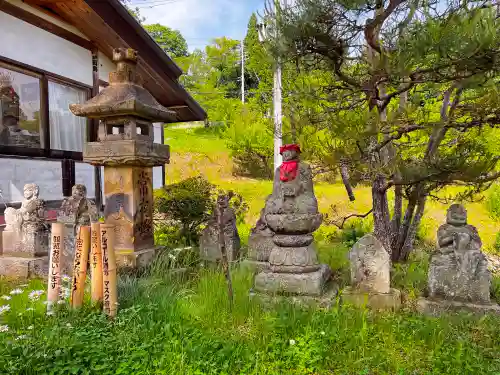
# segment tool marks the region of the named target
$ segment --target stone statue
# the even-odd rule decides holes
[[[72,196],[64,198],[57,217],[58,222],[65,224],[64,248],[61,259],[61,272],[69,275],[72,272],[75,247],[75,242],[80,226],[88,226],[93,222],[98,221],[98,211],[96,206],[93,201],[87,198],[87,190],[84,184],[75,184],[72,188]]]
[[[361,307],[367,306],[375,310],[392,309],[398,309],[401,305],[401,291],[390,287],[390,274],[391,262],[389,254],[378,239],[372,234],[367,234],[360,239],[353,247],[349,253],[351,276],[351,286],[344,289],[342,293],[342,301]]]
[[[34,232],[46,229],[45,220],[45,205],[43,200],[39,199],[39,186],[33,183],[25,184],[23,193],[24,199],[19,210],[11,207],[5,209],[6,230],[10,230],[24,232]]]
[[[318,214],[318,204],[314,194],[311,168],[308,164],[301,162],[299,158],[300,148],[298,145],[286,145],[282,149],[283,164],[276,170],[273,185],[273,191],[266,201],[265,214]]]
[[[87,198],[87,190],[84,184],[75,184],[72,189],[72,193],[71,197],[68,197],[63,200],[58,217],[58,221],[74,225],[74,233],[76,234],[79,226],[84,225],[88,225],[98,220],[98,213],[97,208],[94,202]]]
[[[294,294],[308,296],[319,296],[323,295],[326,283],[332,273],[327,265],[319,265],[314,247],[312,233],[320,227],[322,220],[322,216],[318,211],[318,205],[314,193],[311,169],[309,165],[299,160],[300,147],[295,144],[283,146],[279,151],[283,156],[283,164],[276,170],[272,194],[267,198],[264,213],[265,223],[275,235],[272,238],[274,245],[269,256],[269,266],[270,272],[264,271],[257,275],[255,281],[255,288],[258,292]]]
[[[19,209],[10,207],[5,210],[6,227],[3,236],[3,244],[4,254],[9,254],[17,256],[26,256],[45,255],[48,251],[48,236],[47,227],[45,219],[45,206],[44,201],[39,198],[39,186],[33,183],[25,184],[23,193],[24,198]]]
[[[257,222],[254,228],[252,228],[248,241],[248,261],[255,263],[258,269],[263,267],[267,267],[267,263],[269,259],[270,253],[274,245],[273,239],[274,233],[268,226],[265,219],[265,214],[263,209]]]
[[[390,289],[390,259],[389,255],[380,242],[373,234],[367,234],[360,239],[353,247],[349,253],[351,277],[351,282],[354,289],[364,292],[389,293]]]
[[[218,203],[222,212],[222,220],[226,252],[227,250],[228,261],[234,261],[238,259],[241,245],[240,238],[237,229],[235,211],[229,206],[229,197],[225,195],[218,199]],[[211,262],[217,262],[222,258],[219,243],[219,231],[217,218],[215,215],[209,222],[207,226],[203,231],[200,240],[200,255],[202,259]]]
[[[491,276],[487,266],[487,260],[481,249],[482,243],[477,230],[474,226],[467,224],[467,213],[465,208],[458,204],[453,204],[448,208],[446,223],[439,228],[437,233],[438,247],[436,252],[432,255],[429,270],[429,297],[467,302],[490,303],[490,292]]]

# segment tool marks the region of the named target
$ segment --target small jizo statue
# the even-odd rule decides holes
[[[487,266],[487,259],[481,251],[482,243],[477,230],[474,226],[467,224],[467,213],[465,208],[458,204],[452,204],[448,210],[446,223],[439,228],[437,233],[438,249],[432,256],[429,271],[429,296],[432,297],[468,302],[490,303],[490,290],[491,276]]]
[[[309,165],[301,162],[299,157],[301,152],[299,145],[295,144],[291,144],[280,147],[280,153],[283,158],[283,163],[276,171],[273,186],[273,191],[266,201],[265,214],[318,214],[318,206],[316,198],[314,194],[312,176],[312,172]]]
[[[234,211],[229,204],[229,198],[226,194],[217,198],[217,203],[222,213],[222,221],[226,252],[229,261],[234,261],[238,259],[241,245],[236,223],[236,216]],[[221,259],[221,256],[219,242],[219,232],[217,215],[215,215],[209,222],[207,226],[203,231],[200,240],[200,254],[201,258],[208,261],[215,262]]]
[[[98,217],[97,209],[93,201],[87,199],[87,190],[84,184],[75,184],[72,189],[72,193],[71,197],[65,198],[62,203],[59,215],[59,220],[75,226],[75,234],[79,226],[84,225],[90,225],[91,222],[97,221]]]
[[[353,247],[349,253],[350,266],[351,272],[351,282],[354,289],[361,292],[370,293],[390,293],[390,270],[391,264],[389,255],[379,240],[372,234],[367,234],[360,239]]]
[[[32,233],[46,229],[45,222],[45,204],[43,200],[39,199],[39,186],[33,183],[25,184],[23,192],[24,199],[19,210],[11,207],[5,209],[6,230],[21,232],[28,232]]]
[[[39,186],[33,183],[29,183],[24,186],[24,199],[19,210],[11,207],[5,209],[5,214],[6,228],[2,234],[3,246],[3,251],[4,255],[27,257],[40,256],[45,256],[48,251],[48,233],[45,218],[45,206],[44,201],[39,198]]]

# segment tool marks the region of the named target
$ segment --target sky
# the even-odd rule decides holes
[[[265,0],[132,0],[130,5],[134,8],[139,7],[141,15],[146,18],[145,24],[151,24],[158,23],[180,31],[186,40],[191,51],[197,48],[204,48],[212,39],[223,36],[235,39],[243,39],[246,33],[248,21],[253,11],[261,11],[264,7]]]

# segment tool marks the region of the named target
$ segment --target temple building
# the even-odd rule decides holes
[[[158,45],[118,0],[72,0],[68,1],[46,0],[0,0],[0,171],[0,215],[3,215],[4,203],[15,206],[22,201],[24,184],[35,182],[39,185],[40,195],[49,208],[59,208],[63,198],[71,195],[72,185],[85,184],[88,197],[94,199],[99,207],[104,206],[102,168],[83,163],[83,142],[95,142],[98,136],[99,121],[75,116],[69,109],[70,104],[85,102],[99,93],[108,83],[109,73],[117,69],[112,60],[114,48],[131,48],[137,51],[139,58],[137,69],[144,86],[160,104],[175,113],[171,122],[203,121],[207,115],[197,102],[189,95],[178,81],[182,71]],[[163,186],[165,166],[153,168],[154,189]],[[154,123],[154,142],[163,143],[163,124]]]

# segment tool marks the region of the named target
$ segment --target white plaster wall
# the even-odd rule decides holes
[[[111,59],[110,59],[100,51],[98,52],[99,70],[99,79],[100,79],[106,82],[109,82],[109,73],[116,70],[116,64],[113,63]]]
[[[23,188],[26,183],[35,183],[39,185],[40,189],[40,197],[45,200],[57,200],[62,199],[62,182],[61,161],[56,161],[13,159],[0,159],[0,169],[2,172],[0,179],[0,187],[3,197],[6,202],[21,202],[23,198]]]
[[[92,165],[84,163],[80,163],[76,162],[75,165],[75,184],[84,184],[87,189],[87,197],[94,199],[95,197],[94,169]]]
[[[0,48],[0,55],[74,80],[88,85],[92,85],[92,57],[90,51],[57,36],[34,26],[12,16],[0,11],[0,33],[1,37]]]
[[[89,38],[75,27],[74,26],[48,14],[27,4],[22,1],[18,0],[5,0],[9,3],[27,11],[58,26],[67,30],[89,41]]]
[[[163,174],[162,167],[160,166],[158,167],[153,167],[153,188],[156,189],[161,188],[163,185]],[[159,123],[154,123],[153,125],[154,137],[154,142],[157,143],[161,143],[161,133],[163,130],[163,124]]]

